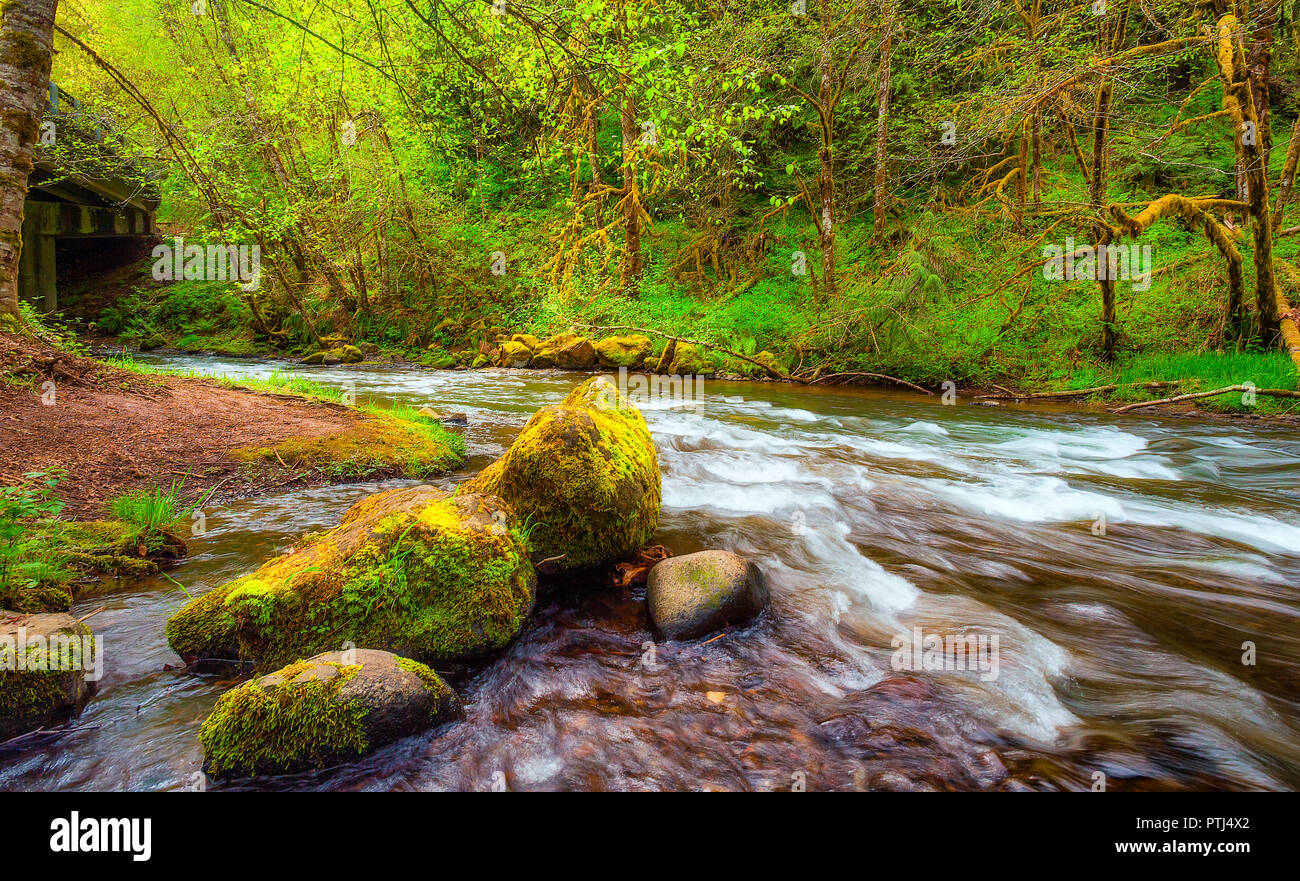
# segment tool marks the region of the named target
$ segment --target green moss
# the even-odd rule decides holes
[[[657,527],[662,488],[656,451],[642,414],[611,384],[595,377],[573,391],[561,404],[543,409],[533,417],[504,456],[464,486],[466,490],[501,496],[530,527],[532,550],[545,557],[561,557],[556,564],[563,569],[594,567],[643,547]]]
[[[368,711],[358,700],[336,701],[339,690],[362,669],[359,665],[331,664],[340,674],[325,680],[292,681],[300,674],[318,665],[302,661],[279,672],[280,683],[265,687],[255,680],[222,695],[199,731],[206,756],[204,769],[215,776],[286,772],[311,767],[323,767],[362,754],[367,746],[364,723]]]
[[[433,711],[435,715],[450,702],[455,701],[455,693],[437,674],[434,670],[419,662],[408,658],[399,657],[394,661],[400,669],[414,674],[419,677],[424,687],[425,692],[434,700]]]
[[[472,658],[503,647],[519,632],[533,606],[534,578],[526,547],[494,519],[497,514],[484,500],[465,497],[445,498],[418,509],[388,512],[397,490],[364,500],[332,534],[314,545],[269,562],[254,573],[197,598],[175,614],[165,628],[170,645],[184,657],[245,659],[264,670],[350,642],[436,662]]]
[[[610,367],[624,367],[634,369],[642,366],[651,350],[651,342],[647,337],[635,335],[610,337],[593,343],[593,347],[602,365]]]
[[[295,470],[316,471],[336,476],[363,477],[386,473],[397,473],[416,478],[444,472],[461,464],[465,454],[463,441],[435,421],[397,415],[378,408],[367,408],[367,417],[340,434],[322,437],[291,437],[269,447],[243,447],[231,451],[232,457],[243,462],[263,464],[282,463]]]
[[[0,62],[22,70],[33,70],[48,73],[51,67],[52,51],[33,36],[25,32],[6,29],[3,49],[0,53]]]
[[[78,692],[82,693],[80,683],[81,673],[58,669],[44,670],[39,668],[52,666],[48,648],[30,648],[22,664],[23,669],[0,669],[0,740],[42,724],[54,717],[72,712],[78,704]],[[90,658],[79,658],[82,669],[89,669],[93,664],[93,642]],[[6,658],[1,667],[19,667],[15,660]],[[68,638],[75,638],[80,647],[81,634],[68,633]],[[76,625],[83,632],[89,632],[82,625]],[[0,653],[9,650],[0,647]]]

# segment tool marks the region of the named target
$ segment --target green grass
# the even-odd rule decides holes
[[[1179,388],[1160,391],[1159,396],[1195,392],[1251,383],[1258,389],[1295,389],[1296,368],[1288,355],[1280,352],[1189,352],[1178,354],[1160,353],[1131,357],[1107,369],[1090,369],[1074,374],[1064,389],[1090,388],[1111,384],[1121,385],[1157,381],[1183,380]],[[1199,406],[1220,411],[1276,413],[1293,411],[1296,405],[1294,401],[1257,397],[1254,406],[1244,403],[1241,391],[1201,400]],[[1135,388],[1120,388],[1110,396],[1117,400],[1136,401],[1149,398],[1151,393]]]
[[[168,486],[157,485],[144,489],[124,493],[110,500],[107,507],[113,517],[130,525],[138,535],[158,533],[165,530],[178,520],[188,516],[203,504],[206,498],[184,506],[179,500],[184,488],[184,480],[174,481]]]

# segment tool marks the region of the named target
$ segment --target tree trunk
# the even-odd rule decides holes
[[[636,124],[636,101],[629,78],[621,74],[620,79],[623,92],[621,107],[623,209],[624,213],[625,251],[621,275],[622,283],[626,288],[634,289],[642,270],[640,212],[637,176],[637,150],[641,133]]]
[[[884,28],[877,92],[878,106],[878,119],[877,123],[874,192],[874,237],[878,242],[883,238],[886,208],[886,182],[887,138],[891,91],[891,66],[892,36],[895,14],[894,4],[892,1],[885,11]]]
[[[29,176],[33,168],[33,148],[37,138],[48,91],[53,52],[53,29],[58,0],[11,0],[4,4],[0,29],[0,104],[5,110],[0,116],[0,319],[19,321],[18,278],[22,244],[22,227]]]

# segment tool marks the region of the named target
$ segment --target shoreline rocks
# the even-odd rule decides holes
[[[217,778],[291,772],[324,767],[354,759],[384,745],[422,731],[460,712],[455,692],[428,666],[384,651],[359,649],[322,653],[246,683],[223,694],[199,731],[205,754],[204,770]]]
[[[716,631],[729,624],[748,620],[760,614],[768,605],[770,597],[764,576],[755,564],[727,551],[712,550],[668,558],[656,564],[650,571],[647,583],[647,609],[655,629],[669,640],[688,640]]]

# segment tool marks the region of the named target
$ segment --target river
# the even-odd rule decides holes
[[[983,407],[891,392],[706,381],[699,406],[645,409],[660,456],[664,494],[659,542],[678,552],[726,548],[758,561],[772,586],[772,606],[760,620],[715,640],[654,645],[645,617],[643,588],[548,594],[519,640],[493,660],[452,680],[467,705],[464,720],[388,746],[355,763],[315,773],[221,784],[203,782],[197,730],[228,681],[185,673],[163,637],[163,623],[187,598],[166,579],[119,582],[74,604],[105,638],[106,675],[73,732],[40,747],[0,756],[0,789],[502,789],[807,790],[900,789],[1297,789],[1300,782],[1300,437],[1294,430],[1260,421],[1117,417],[1060,407]],[[436,482],[449,487],[500,455],[532,412],[561,398],[582,376],[540,371],[439,371],[363,366],[300,370],[325,385],[354,384],[358,397],[466,412],[470,458],[464,470]],[[247,500],[206,511],[207,534],[190,539],[191,556],[169,574],[195,595],[251,570],[308,530],[330,527],[357,498],[399,482],[321,488]],[[263,375],[286,365],[209,357],[139,356],[153,363],[226,375]],[[968,636],[983,650],[938,670],[908,646],[918,638]]]

